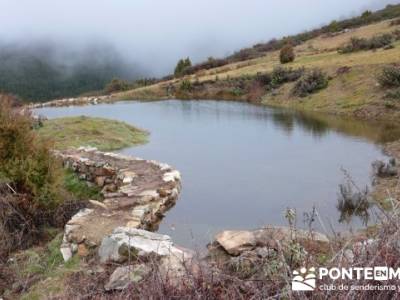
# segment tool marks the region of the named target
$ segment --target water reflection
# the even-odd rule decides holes
[[[385,143],[397,140],[400,138],[400,125],[393,122],[369,122],[324,114],[277,109],[272,115],[273,122],[288,134],[291,134],[295,127],[300,127],[315,137],[321,137],[327,134],[332,130],[349,135],[361,137],[377,143]],[[266,115],[265,117],[270,117]]]
[[[295,127],[300,127],[307,132],[311,133],[312,136],[317,137],[321,137],[326,134],[331,130],[327,122],[323,120],[314,118],[306,114],[298,112],[288,111],[279,111],[272,114],[272,119],[275,124],[279,126],[285,131],[290,134]]]
[[[339,189],[337,209],[338,209],[340,213],[339,222],[345,222],[349,223],[354,217],[360,218],[363,224],[367,225],[370,220],[371,214],[371,210],[374,204],[372,199],[370,196],[368,186],[363,190],[357,190],[356,192],[349,181],[348,183],[339,185]]]

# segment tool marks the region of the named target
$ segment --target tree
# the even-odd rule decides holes
[[[191,67],[192,65],[191,61],[189,57],[185,58],[187,59],[180,59],[177,64],[174,71],[174,75],[177,77],[182,76],[186,68]]]
[[[369,10],[367,10],[363,12],[361,16],[361,18],[366,18],[372,15],[372,12]]]
[[[288,63],[294,61],[295,57],[295,55],[293,47],[291,44],[288,44],[282,48],[280,52],[280,62],[283,64]]]
[[[125,80],[117,79],[119,78],[114,78],[106,85],[105,90],[106,93],[109,94],[120,91],[124,91],[128,89],[129,88],[129,84]]]
[[[338,32],[340,29],[339,23],[335,20],[333,21],[328,25],[329,31],[329,32],[334,33],[334,32]]]

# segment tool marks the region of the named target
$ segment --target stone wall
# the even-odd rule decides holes
[[[150,230],[156,229],[165,212],[175,204],[181,187],[180,180],[180,173],[168,165],[152,161],[114,153],[101,152],[94,148],[80,148],[76,150],[55,151],[56,156],[61,158],[65,166],[77,173],[80,178],[85,180],[90,184],[95,184],[101,188],[104,198],[102,202],[90,200],[88,207],[77,214],[66,224],[63,244],[61,250],[65,260],[69,259],[75,251],[84,256],[88,253],[90,248],[95,248],[100,245],[103,238],[112,233],[115,228],[121,227],[136,228]]]

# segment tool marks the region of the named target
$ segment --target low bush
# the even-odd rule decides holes
[[[287,63],[292,62],[294,61],[295,57],[294,49],[292,45],[289,44],[285,46],[280,50],[280,62],[283,64]]]
[[[399,18],[397,19],[396,19],[390,22],[390,26],[395,26],[400,25],[400,18]]]
[[[400,29],[397,29],[393,31],[392,34],[392,35],[395,41],[396,39],[396,41],[400,40]]]
[[[116,78],[113,78],[106,86],[104,90],[107,94],[110,94],[115,92],[124,91],[129,89],[129,85],[127,81]]]
[[[344,54],[349,53],[365,50],[370,50],[382,48],[386,47],[392,43],[397,37],[393,34],[382,34],[380,35],[376,35],[369,39],[364,38],[352,37],[349,42],[349,43],[339,48],[338,51],[340,54]]]
[[[271,74],[267,73],[257,73],[256,77],[256,81],[257,81],[261,84],[265,86],[271,84],[272,80]]]
[[[304,69],[303,68],[295,69],[289,68],[277,67],[275,68],[274,68],[271,74],[271,86],[274,87],[281,85],[285,83],[295,81],[299,79],[303,74],[304,73]]]
[[[386,99],[399,100],[400,100],[400,88],[396,88],[398,89],[388,91],[385,96]]]
[[[400,87],[400,66],[398,65],[391,65],[383,68],[382,72],[378,75],[378,80],[379,84],[383,87],[390,88]]]
[[[325,73],[318,69],[314,69],[308,72],[307,72],[298,80],[293,88],[292,93],[293,95],[301,97],[305,97],[319,90],[326,88],[328,84],[328,79]]]
[[[179,90],[185,92],[190,92],[192,89],[192,85],[190,81],[191,80],[184,79],[186,80],[184,80],[180,83]]]

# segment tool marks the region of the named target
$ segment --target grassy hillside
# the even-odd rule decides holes
[[[290,93],[296,82],[287,83],[275,88],[271,91],[263,91],[258,102],[265,104],[332,113],[357,116],[363,118],[385,118],[396,119],[399,115],[400,101],[389,101],[384,98],[387,91],[378,85],[377,76],[386,65],[400,62],[400,41],[393,41],[393,48],[385,50],[381,49],[342,54],[337,53],[338,48],[349,42],[351,38],[356,37],[369,39],[375,36],[400,30],[400,24],[393,25],[392,20],[387,20],[333,34],[323,34],[307,41],[295,47],[296,58],[294,62],[282,65],[286,68],[303,68],[308,69],[319,68],[328,75],[330,80],[327,88],[303,98],[295,97]],[[241,95],[235,92],[234,80],[238,86],[243,83],[240,79],[250,78],[259,74],[266,74],[273,71],[277,66],[281,66],[279,59],[279,51],[268,51],[261,57],[238,62],[207,70],[199,70],[195,74],[162,82],[149,86],[115,94],[114,99],[153,99],[177,97],[182,98],[204,98],[217,99],[252,100],[248,92]],[[182,95],[182,82],[188,81],[193,85]],[[202,86],[201,93],[199,88],[196,86]]]

